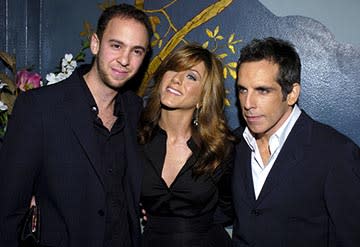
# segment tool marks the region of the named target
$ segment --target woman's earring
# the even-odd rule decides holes
[[[194,126],[198,127],[199,125],[199,114],[200,108],[199,110],[198,104],[196,105],[195,116],[193,122]]]

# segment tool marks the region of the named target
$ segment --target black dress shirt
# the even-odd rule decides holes
[[[188,140],[187,145],[191,149],[192,154],[181,169],[173,182],[169,188],[161,176],[166,152],[166,144],[167,136],[164,130],[158,128],[154,137],[150,142],[144,145],[144,153],[147,161],[144,168],[144,175],[143,179],[141,201],[146,211],[149,215],[160,216],[195,217],[213,212],[218,205],[226,210],[231,210],[231,200],[230,177],[232,166],[230,160],[217,168],[213,174],[205,174],[198,176],[194,176],[193,169],[198,159],[199,152],[199,148],[192,139]]]
[[[125,158],[124,135],[123,128],[124,130],[125,123],[123,107],[121,97],[121,93],[118,93],[115,101],[114,114],[117,118],[117,119],[110,131],[104,126],[101,120],[98,116],[98,108],[88,87],[84,84],[84,89],[86,93],[89,104],[89,109],[93,114],[93,121],[95,134],[98,140],[98,150],[101,155],[102,171],[104,178],[104,182],[106,198],[105,212],[98,212],[104,215],[105,219],[105,226],[104,247],[130,247],[131,245],[128,217],[126,198],[124,190],[124,178],[126,167]]]

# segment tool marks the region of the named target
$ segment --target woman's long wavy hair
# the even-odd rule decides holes
[[[146,107],[143,112],[139,123],[138,140],[140,144],[144,144],[152,140],[154,128],[158,125],[161,114],[161,105],[159,93],[160,84],[164,74],[168,71],[182,71],[187,70],[203,61],[206,69],[198,116],[198,126],[192,126],[192,137],[200,149],[200,155],[196,166],[194,170],[195,174],[200,175],[206,173],[212,173],[227,157],[232,148],[232,142],[234,139],[226,123],[224,112],[225,88],[224,89],[223,68],[222,63],[218,60],[214,54],[197,44],[190,44],[182,47],[174,52],[165,59],[160,66],[154,76],[154,83],[149,96]]]

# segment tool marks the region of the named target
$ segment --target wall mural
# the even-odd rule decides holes
[[[152,42],[153,54],[149,62],[149,66],[138,89],[138,94],[144,96],[151,81],[151,76],[165,57],[180,45],[191,42],[197,42],[214,52],[224,62],[224,69],[225,85],[227,90],[226,113],[231,127],[235,128],[239,125],[238,112],[236,106],[237,102],[235,92],[236,62],[239,56],[239,51],[242,46],[253,39],[271,36],[289,40],[295,45],[301,57],[303,66],[302,73],[302,94],[300,98],[300,105],[309,115],[318,120],[334,127],[360,145],[360,88],[357,84],[360,80],[360,47],[356,45],[340,43],[326,27],[314,19],[301,16],[293,16],[279,17],[275,15],[257,0],[205,0],[201,1],[183,0],[139,0],[117,1],[113,0],[93,1],[79,1],[62,0],[53,2],[44,7],[43,18],[49,23],[43,26],[44,34],[40,39],[42,43],[42,50],[40,55],[42,72],[48,73],[54,71],[55,61],[59,60],[59,54],[64,54],[70,46],[74,54],[80,50],[77,54],[64,60],[66,65],[71,69],[71,61],[75,60],[80,61],[84,59],[88,61],[91,57],[87,50],[88,43],[87,38],[94,29],[100,10],[110,5],[122,2],[133,4],[142,9],[149,15],[155,32]],[[61,9],[76,8],[83,10],[73,15],[68,14],[67,19],[55,20],[53,13]],[[74,22],[81,22],[82,27],[71,33],[80,34],[83,41],[80,48],[75,48],[79,37],[70,39],[67,34],[75,27]],[[54,33],[54,30],[63,29],[60,37],[60,31]],[[86,11],[81,7],[87,6]]]
[[[181,11],[190,11],[183,6],[190,3],[186,0],[160,1],[141,1],[133,2],[137,7],[141,8],[149,15],[155,31],[152,45],[154,49],[154,55],[140,87],[138,93],[144,95],[151,76],[165,57],[181,43],[197,42],[215,52],[224,63],[224,74],[228,95],[226,111],[230,124],[233,128],[239,125],[234,83],[236,63],[241,46],[255,37],[274,36],[289,40],[294,43],[301,57],[303,66],[302,79],[302,94],[300,100],[300,106],[308,112],[313,118],[331,125],[349,136],[359,144],[360,140],[360,130],[350,126],[359,126],[360,120],[360,89],[356,82],[360,80],[360,48],[353,45],[339,43],[325,26],[315,20],[300,16],[277,17],[273,14],[258,1],[244,0],[235,0],[203,1],[201,8],[194,7],[188,16]],[[117,1],[104,1],[100,6],[105,7]]]

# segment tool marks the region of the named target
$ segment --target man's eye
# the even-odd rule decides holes
[[[118,44],[112,44],[111,47],[117,49],[121,48],[120,47],[120,45]]]
[[[139,56],[143,55],[144,52],[140,49],[136,49],[135,51],[134,49],[134,54],[138,56]]]
[[[238,88],[238,93],[241,94],[245,94],[247,91],[245,88],[239,87]]]
[[[265,88],[262,88],[258,89],[258,92],[261,94],[267,94],[271,91],[269,89]]]

